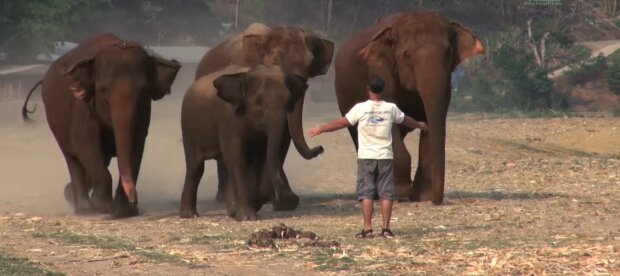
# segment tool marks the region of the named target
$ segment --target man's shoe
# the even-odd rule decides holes
[[[361,239],[369,238],[373,238],[373,231],[372,229],[366,230],[362,229],[361,232],[358,233],[354,236],[357,238],[363,238]]]
[[[382,235],[385,238],[391,238],[395,237],[394,233],[388,228],[386,229],[382,229],[381,237]]]

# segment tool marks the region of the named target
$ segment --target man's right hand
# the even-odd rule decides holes
[[[416,128],[418,128],[422,131],[426,131],[424,132],[428,131],[428,125],[424,122],[418,122],[418,127]]]

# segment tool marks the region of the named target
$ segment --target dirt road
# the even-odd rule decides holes
[[[238,223],[226,217],[224,209],[213,202],[216,179],[213,161],[209,162],[199,192],[199,219],[181,220],[177,214],[184,172],[183,156],[178,116],[182,91],[155,104],[139,185],[141,216],[123,220],[108,220],[105,216],[75,217],[62,197],[62,189],[68,179],[65,165],[45,122],[40,104],[33,125],[23,125],[19,116],[20,102],[1,102],[0,110],[0,274],[34,275],[38,273],[55,272],[71,275],[233,275],[413,274],[445,275],[480,274],[620,274],[620,119],[605,117],[538,119],[499,119],[468,115],[450,116],[447,145],[446,201],[444,205],[402,202],[395,205],[393,226],[397,239],[356,240],[354,236],[362,222],[354,199],[355,153],[346,131],[322,135],[308,142],[312,145],[322,144],[327,151],[316,160],[304,161],[293,149],[287,158],[286,170],[294,190],[303,198],[299,209],[292,212],[272,212],[269,205],[260,212],[261,221]],[[246,242],[252,232],[281,222],[293,227],[314,231],[325,241],[335,241],[334,246],[323,246],[307,241],[277,241],[274,249],[247,247]],[[338,116],[334,103],[306,105],[306,127]],[[405,142],[417,158],[416,136],[412,135]]]

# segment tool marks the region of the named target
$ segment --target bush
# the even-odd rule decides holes
[[[607,69],[605,73],[605,79],[606,83],[610,90],[614,92],[615,94],[620,95],[620,50],[616,50],[615,52],[608,56],[608,65]]]
[[[605,57],[599,56],[594,58],[580,64],[573,66],[570,70],[565,73],[568,79],[571,84],[579,84],[581,85],[598,78],[605,72],[606,66]]]
[[[620,117],[620,105],[615,105],[617,106],[613,108],[612,111],[612,116],[616,117]]]

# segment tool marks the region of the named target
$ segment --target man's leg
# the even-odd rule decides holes
[[[390,229],[390,223],[392,212],[393,201],[391,200],[381,200],[381,209],[383,221],[383,229]]]
[[[357,162],[358,167],[357,176],[357,198],[360,203],[364,225],[363,231],[355,236],[366,237],[365,231],[371,233],[372,227],[373,205],[376,192],[376,188],[374,184],[374,173],[376,165],[376,160],[358,159]]]
[[[361,203],[362,213],[364,224],[364,230],[371,230],[372,228],[372,222],[371,224],[373,213],[373,199],[363,199],[359,202]]]
[[[383,220],[383,227],[382,235],[387,236],[394,236],[390,229],[390,223],[392,212],[393,202],[396,198],[394,180],[393,160],[379,160],[378,164],[377,187],[378,194],[381,200],[381,209]]]

